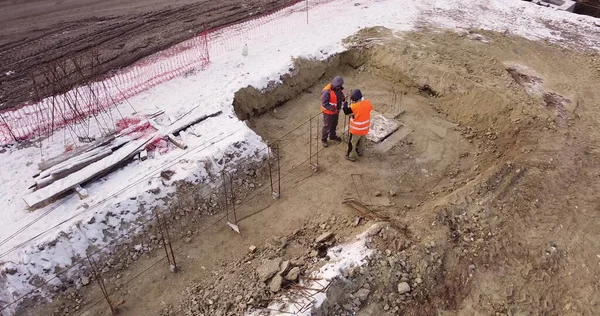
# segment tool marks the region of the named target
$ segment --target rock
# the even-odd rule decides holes
[[[309,253],[309,257],[314,258],[318,256],[318,251],[314,250],[313,250]]]
[[[110,269],[109,267],[105,267],[100,271],[103,273],[107,273],[111,270]]]
[[[355,296],[362,302],[366,301],[366,298],[367,300],[369,293],[370,295],[370,290],[365,288],[363,288],[361,289],[355,293]]]
[[[292,265],[293,266],[297,267],[305,265],[304,264],[304,260],[303,258],[300,258],[292,260],[290,262]]]
[[[143,249],[143,246],[140,244],[137,245],[136,246],[135,244],[134,249],[139,252],[140,251]]]
[[[249,253],[253,253],[256,252],[257,248],[256,246],[252,245],[251,245],[248,250],[249,250]]]
[[[184,240],[185,243],[191,243],[192,239],[191,237],[186,237]]]
[[[415,283],[418,284],[422,284],[423,280],[422,282],[422,278],[419,277],[415,279]]]
[[[394,190],[390,190],[389,193],[389,195],[393,197],[397,196],[397,194]]]
[[[270,291],[274,293],[278,292],[281,290],[282,282],[283,284],[283,279],[281,275],[277,274],[272,279],[269,286]]]
[[[284,274],[290,269],[291,265],[290,266],[290,261],[287,260],[282,262],[280,267],[279,274],[282,275]]]
[[[259,281],[265,282],[279,271],[281,262],[283,260],[280,258],[275,258],[277,259],[265,260],[264,260],[262,264],[256,271],[259,277]]]
[[[174,171],[170,170],[165,170],[161,172],[160,175],[163,179],[167,180],[167,181],[171,179],[171,178],[175,173]]]
[[[387,311],[391,308],[390,307],[387,303],[384,307],[384,310]]]
[[[294,267],[288,272],[285,278],[287,280],[291,281],[295,281],[297,280],[299,276],[301,271],[300,268],[296,267]]]
[[[81,278],[81,284],[85,286],[90,284],[90,280],[89,277],[83,276]]]
[[[328,240],[332,237],[333,237],[333,233],[331,232],[325,232],[316,238],[315,241],[316,243],[320,243],[324,242]]]
[[[375,193],[375,197],[379,197],[383,194],[379,191],[376,191]]]
[[[407,282],[402,282],[398,284],[398,290],[399,294],[403,294],[411,291],[410,286]]]

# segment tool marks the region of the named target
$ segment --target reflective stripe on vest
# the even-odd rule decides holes
[[[321,105],[323,104],[320,105],[321,111],[325,114],[334,115],[332,114],[337,114],[337,97],[335,93],[331,88],[331,84],[328,84],[328,85],[324,87],[322,91],[328,90],[330,95],[329,104],[332,105],[335,110],[334,111],[326,109],[326,108]]]
[[[350,119],[349,130],[351,134],[356,135],[367,135],[370,129],[370,125],[371,121],[370,118],[373,107],[369,100],[363,100],[352,105],[351,107],[353,114],[353,118]]]

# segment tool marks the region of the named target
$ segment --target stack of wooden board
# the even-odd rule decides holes
[[[169,140],[179,148],[186,149],[186,145],[174,137],[181,131],[208,118],[220,115],[223,112],[219,111],[208,115],[190,115],[165,127],[158,126],[151,118],[129,128],[133,130],[141,124],[149,124],[158,130],[136,139],[128,136],[127,129],[120,134],[106,137],[62,155],[38,164],[41,172],[34,176],[35,183],[31,188],[36,190],[24,196],[24,200],[30,208],[35,208],[60,195],[75,190],[82,199],[88,196],[87,191],[80,187],[85,183],[111,172],[115,167],[132,159],[143,151],[147,145],[158,138],[165,138]]]

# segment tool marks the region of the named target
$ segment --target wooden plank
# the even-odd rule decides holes
[[[107,144],[113,141],[117,137],[114,135],[110,135],[105,137],[87,145],[76,148],[69,152],[52,158],[41,162],[38,164],[38,168],[42,171],[46,170],[56,165],[81,154],[93,149]]]
[[[172,134],[170,134],[165,137],[176,146],[183,150],[187,149],[188,146],[180,140],[179,140]]]
[[[81,200],[85,199],[89,197],[87,190],[86,190],[79,185],[78,185],[74,188],[78,195]]]
[[[131,158],[138,153],[150,142],[156,138],[156,133],[154,135],[130,142],[113,152],[113,154],[89,165],[82,169],[41,189],[24,196],[23,200],[29,207],[34,208],[48,200],[53,198],[74,188],[78,185],[82,184],[96,177],[104,174],[115,166]]]

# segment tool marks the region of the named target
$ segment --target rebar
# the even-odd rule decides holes
[[[107,303],[108,303],[111,313],[111,314],[115,314],[116,313],[116,309],[111,300],[108,292],[106,286],[102,277],[98,271],[98,268],[96,262],[86,253],[87,258],[94,278],[95,278]]]

